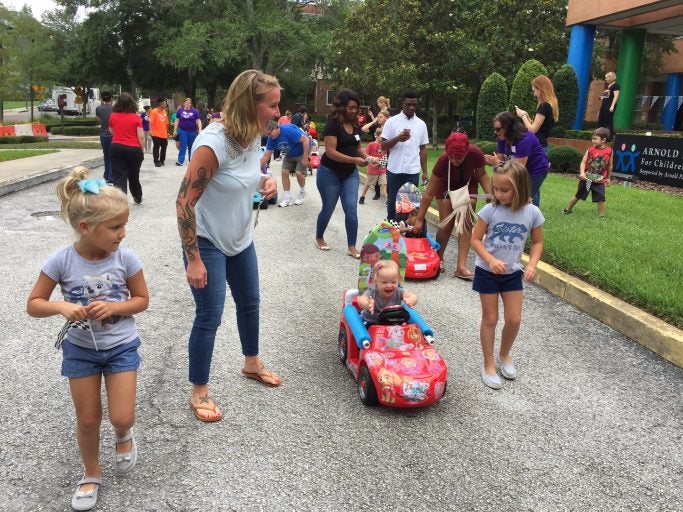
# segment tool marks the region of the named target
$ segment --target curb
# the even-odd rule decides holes
[[[537,267],[537,284],[605,324],[679,367],[683,367],[683,332],[656,317],[633,306],[579,279],[557,269],[541,261]],[[521,258],[525,264],[528,260],[528,254]]]
[[[683,368],[683,332],[656,317],[633,306],[579,279],[559,270],[541,260],[537,266],[536,284],[540,286],[637,343],[677,366]],[[438,211],[430,206],[425,220],[433,225],[438,225],[439,221]],[[523,253],[522,261],[525,265],[528,261],[528,255]]]
[[[6,195],[15,192],[43,183],[59,179],[66,175],[76,165],[82,165],[91,169],[105,165],[103,157],[98,157],[80,162],[76,164],[66,164],[50,169],[36,173],[14,178],[0,183],[0,196]]]

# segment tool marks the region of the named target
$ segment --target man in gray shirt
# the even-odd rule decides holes
[[[109,150],[113,136],[109,130],[109,120],[112,110],[112,93],[108,91],[103,91],[101,94],[101,103],[96,109],[96,116],[100,122],[100,139],[103,151],[105,171],[104,172],[104,179],[107,183],[111,183],[113,180]]]

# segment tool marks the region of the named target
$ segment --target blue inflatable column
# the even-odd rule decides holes
[[[670,73],[667,77],[666,89],[665,96],[671,97],[668,104],[664,108],[662,115],[662,125],[664,130],[673,131],[674,129],[678,107],[678,98],[681,94],[681,86],[683,83],[683,74]]]
[[[577,75],[579,91],[575,118],[572,127],[575,131],[582,129],[591,75],[590,71],[592,58],[593,47],[596,29],[594,25],[574,25],[571,29],[567,63],[572,65]]]

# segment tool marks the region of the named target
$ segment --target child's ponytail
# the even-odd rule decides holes
[[[60,203],[60,210],[62,218],[78,231],[80,221],[86,221],[92,229],[101,222],[116,216],[128,209],[127,197],[121,190],[107,184],[102,179],[92,178],[89,169],[83,166],[77,166],[57,185],[57,193]]]

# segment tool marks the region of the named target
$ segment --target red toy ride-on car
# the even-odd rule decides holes
[[[447,365],[433,345],[433,331],[416,311],[404,305],[386,308],[379,314],[379,322],[368,327],[363,322],[356,299],[372,282],[372,272],[368,273],[369,261],[362,261],[358,289],[345,290],[338,339],[338,350],[340,359],[348,368],[358,383],[358,394],[363,403],[370,406],[379,404],[403,408],[425,406],[436,402],[442,398],[446,390]],[[400,265],[402,281],[405,270],[405,244],[396,227],[385,221],[375,227],[366,237],[363,244],[367,260],[369,254],[375,255],[374,259],[392,259]],[[375,249],[370,250],[369,245],[373,245]]]
[[[405,277],[409,279],[429,279],[439,277],[440,259],[438,252],[440,244],[431,238],[427,232],[425,224],[422,233],[414,234],[412,225],[420,207],[422,195],[418,188],[413,183],[406,183],[398,191],[396,197],[396,215],[394,224],[405,238],[407,257]]]

